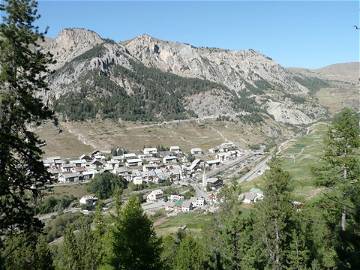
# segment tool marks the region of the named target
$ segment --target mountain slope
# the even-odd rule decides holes
[[[190,45],[159,40],[146,35],[140,36],[132,40],[120,43],[100,38],[96,33],[82,29],[66,29],[54,40],[49,40],[44,44],[44,48],[51,51],[59,62],[53,67],[55,71],[50,80],[51,90],[48,97],[58,112],[62,113],[65,119],[74,120],[82,120],[94,118],[107,118],[129,120],[150,120],[179,119],[192,117],[225,116],[243,121],[257,122],[272,118],[279,122],[297,125],[310,123],[326,115],[325,109],[318,105],[316,100],[310,93],[303,80],[298,80],[297,76],[277,64],[271,59],[252,50],[244,51],[235,51],[207,48],[196,48]]]

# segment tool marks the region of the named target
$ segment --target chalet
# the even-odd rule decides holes
[[[134,153],[128,153],[123,155],[124,160],[132,159],[136,159],[137,157],[138,156]]]
[[[77,167],[81,167],[85,166],[87,162],[85,161],[87,160],[72,160],[71,159],[70,164],[73,164]]]
[[[104,163],[96,159],[94,160],[89,164],[93,165],[91,166],[97,170],[99,170],[103,168],[104,167]]]
[[[85,181],[93,178],[97,172],[95,171],[84,171],[86,172],[82,172],[82,179]]]
[[[149,155],[157,154],[157,148],[144,148],[143,151],[144,154],[146,155],[151,154]]]
[[[199,159],[195,159],[188,168],[189,171],[194,171],[200,168],[200,166],[201,160]]]
[[[89,195],[84,195],[86,196],[81,197],[79,201],[80,203],[80,205],[94,206],[96,203],[98,199],[97,197]]]
[[[184,203],[183,203],[181,208],[182,212],[189,212],[194,208],[193,204],[189,199],[188,201],[184,201]]]
[[[142,160],[137,158],[132,158],[134,159],[127,159],[126,162],[126,166],[129,167],[133,167],[142,166]]]
[[[73,164],[63,164],[61,167],[61,171],[67,173],[73,172],[72,171],[72,169],[76,166]]]
[[[159,165],[155,164],[145,164],[147,165],[143,165],[143,171],[145,172],[149,171],[153,171],[159,168]]]
[[[214,177],[215,178],[210,178],[206,179],[207,188],[211,190],[213,190],[217,189],[223,185],[223,181],[221,179]]]
[[[181,150],[179,146],[170,146],[170,149],[169,149],[171,153],[173,153],[177,154],[181,153]]]
[[[133,178],[133,184],[138,185],[144,184],[142,183],[144,182],[142,177],[138,176],[137,176]]]
[[[60,183],[76,182],[80,181],[80,179],[81,175],[78,173],[65,173],[63,174],[59,174],[58,179]]]
[[[203,153],[201,148],[193,148],[190,150],[191,154],[196,156],[197,155],[201,155]]]
[[[166,164],[171,163],[173,164],[178,162],[178,158],[176,156],[168,155],[169,156],[165,156],[163,159],[163,163]]]
[[[252,188],[249,192],[246,192],[241,195],[240,194],[243,203],[247,204],[254,203],[258,201],[263,199],[264,196],[262,191],[260,189],[256,188]]]
[[[206,161],[207,165],[211,167],[211,168],[219,166],[221,163],[219,159],[214,159],[216,160],[212,160]]]
[[[161,189],[157,189],[157,190],[150,191],[152,192],[148,194],[146,198],[148,202],[152,201],[156,201],[162,198],[163,198],[163,191]]]
[[[203,197],[200,197],[192,199],[192,204],[193,202],[194,207],[203,207],[205,204],[205,199]]]
[[[182,195],[173,194],[169,196],[168,199],[169,201],[173,202],[181,200],[184,200],[184,196]]]

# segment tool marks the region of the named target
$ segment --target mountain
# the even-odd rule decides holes
[[[245,122],[253,122],[275,121],[295,125],[308,124],[326,116],[326,111],[312,94],[313,89],[327,83],[321,79],[287,70],[268,57],[253,50],[233,51],[214,48],[199,48],[186,44],[160,40],[147,35],[142,35],[131,40],[120,42],[104,39],[94,32],[83,29],[64,29],[56,39],[48,39],[43,45],[44,49],[52,52],[58,63],[53,66],[54,72],[50,79],[50,91],[46,97],[64,118],[70,120],[102,119],[107,118],[129,120],[158,121],[196,117],[224,117]]]

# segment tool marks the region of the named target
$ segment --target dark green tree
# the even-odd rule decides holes
[[[34,203],[41,193],[41,189],[51,180],[50,175],[45,168],[41,159],[43,151],[38,147],[42,142],[35,133],[30,131],[29,126],[37,126],[46,120],[54,120],[54,114],[42,101],[38,96],[47,92],[48,88],[46,77],[49,72],[47,64],[52,63],[50,54],[43,53],[38,43],[45,37],[34,24],[39,17],[37,13],[37,2],[33,0],[4,0],[0,6],[0,10],[3,15],[0,27],[0,164],[0,245],[5,234],[12,230],[40,230],[42,224],[34,215],[35,208]]]
[[[205,259],[206,261],[204,248],[201,243],[190,235],[186,235],[181,241],[177,250],[174,265],[176,266],[172,269],[181,270],[200,270],[205,269],[204,264],[205,266]]]
[[[102,255],[102,245],[100,240],[95,232],[91,230],[91,225],[83,219],[78,230],[75,234],[74,226],[70,225],[66,230],[64,236],[64,241],[60,249],[58,265],[58,268],[66,270],[68,269],[77,270],[93,270],[97,269],[101,263]]]
[[[95,193],[98,198],[101,199],[107,199],[114,195],[115,190],[122,190],[126,188],[127,184],[126,180],[122,177],[108,172],[104,172],[95,176],[91,181],[88,186],[88,191],[92,193]]]
[[[34,234],[29,234],[21,233],[21,234],[9,236],[6,240],[5,244],[4,255],[5,265],[5,269],[12,270],[24,269],[35,270],[49,270],[54,269],[53,264],[52,255],[49,248],[48,244],[43,236],[39,236]]]
[[[338,258],[338,267],[341,269],[355,269],[360,267],[359,251],[360,249],[360,229],[359,210],[360,200],[359,196],[360,186],[360,162],[359,155],[360,139],[359,114],[350,109],[346,108],[335,116],[330,126],[324,141],[325,147],[325,151],[322,159],[321,166],[317,167],[314,171],[319,184],[327,187],[317,207],[322,209],[322,214],[326,221],[326,224],[332,236],[332,247],[336,250]]]
[[[296,269],[302,269],[306,267],[309,259],[306,255],[306,248],[301,241],[300,235],[302,233],[297,226],[295,209],[292,204],[292,200],[289,173],[282,170],[280,162],[276,160],[271,160],[270,168],[265,175],[265,185],[264,200],[257,205],[257,223],[255,228],[255,232],[258,237],[258,241],[262,243],[266,265],[270,268],[276,270],[290,268],[294,265],[299,264]]]
[[[105,261],[115,269],[128,270],[154,270],[161,269],[161,260],[160,256],[161,252],[161,240],[156,235],[151,221],[144,213],[137,197],[131,197],[128,201],[118,212],[118,213],[114,218],[114,225],[108,237],[108,244],[111,252],[108,252],[107,257]]]

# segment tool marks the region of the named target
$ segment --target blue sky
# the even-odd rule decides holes
[[[173,1],[144,2],[134,1],[129,2],[119,1],[39,1],[39,11],[42,16],[38,23],[42,28],[49,26],[49,36],[55,37],[61,29],[68,27],[84,27],[98,32],[101,36],[119,41],[129,39],[141,34],[146,33],[161,39],[185,42],[198,46],[218,47],[238,50],[252,48],[271,57],[279,63],[287,67],[292,66],[314,68],[341,62],[359,61],[359,32],[354,29],[353,24],[359,24],[360,7],[358,1],[342,1],[320,2],[304,1],[300,2],[292,1],[275,2],[271,1],[232,2],[218,1],[207,2],[203,1],[194,2],[190,1],[177,2]]]

